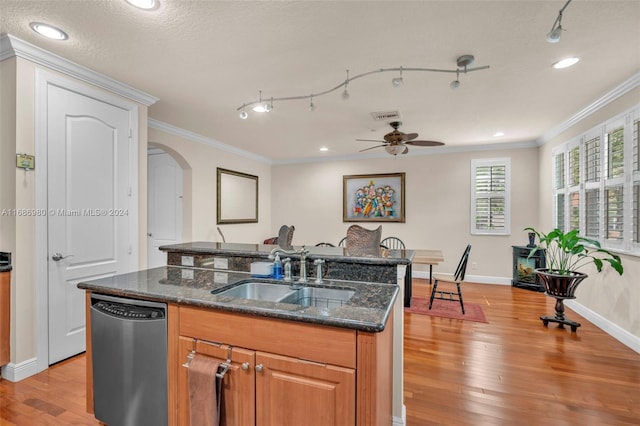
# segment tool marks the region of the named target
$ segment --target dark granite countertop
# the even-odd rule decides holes
[[[12,270],[12,265],[8,264],[0,264],[0,272],[7,272]]]
[[[161,246],[159,250],[170,252],[193,253],[219,254],[230,256],[246,256],[248,255],[267,258],[271,250],[279,246],[260,244],[232,243],[211,242],[205,241],[192,242]],[[414,250],[392,250],[384,251],[384,255],[378,256],[350,256],[343,247],[328,247],[304,246],[309,252],[306,258],[310,259],[321,258],[327,260],[338,260],[345,263],[372,264],[387,265],[410,264],[414,256]],[[294,246],[294,250],[300,250],[303,246]],[[296,258],[295,254],[291,257]]]
[[[246,314],[373,332],[383,331],[399,289],[398,285],[351,281],[329,280],[322,284],[315,284],[311,282],[305,285],[352,289],[357,292],[345,305],[333,308],[310,307],[291,304],[234,298],[214,295],[211,291],[229,288],[239,281],[251,279],[251,274],[240,272],[186,268],[167,266],[78,283],[79,288],[103,294],[180,304]],[[265,281],[259,278],[252,281]],[[246,249],[241,252],[246,254]]]

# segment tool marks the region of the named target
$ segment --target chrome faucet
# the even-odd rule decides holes
[[[272,249],[269,255],[269,259],[273,260],[276,254],[280,254],[289,256],[290,255],[296,254],[300,256],[300,277],[297,282],[300,283],[308,283],[306,268],[306,255],[310,252],[303,246],[299,251],[291,250],[285,250],[279,247]]]
[[[322,265],[326,262],[322,259],[317,259],[313,261],[315,266],[316,264],[316,276],[315,283],[318,284],[322,284],[323,282],[322,276],[323,278]]]

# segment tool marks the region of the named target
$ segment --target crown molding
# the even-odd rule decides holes
[[[536,141],[538,146],[544,145],[563,132],[567,130],[592,114],[631,91],[640,86],[640,72],[638,72],[606,94],[594,102],[572,116],[562,123],[546,132]]]
[[[0,61],[10,58],[14,56],[22,58],[101,88],[136,102],[149,107],[160,99],[83,66],[70,61],[11,35],[7,34],[0,35]]]
[[[221,142],[172,125],[149,117],[148,122],[148,126],[155,129],[189,140],[211,146],[224,151],[228,152],[250,159],[269,164],[272,164],[271,160],[265,157],[257,155],[248,151],[237,148]]]

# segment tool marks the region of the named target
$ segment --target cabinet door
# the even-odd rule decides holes
[[[257,426],[294,426],[355,425],[355,370],[341,367],[310,362],[261,352],[256,352],[256,406]]]
[[[221,419],[221,425],[228,426],[255,426],[255,375],[254,366],[255,352],[248,350],[234,347],[231,352],[232,364],[223,380]],[[187,361],[189,355],[194,349],[198,354],[212,357],[221,362],[227,361],[228,345],[220,345],[185,337],[179,337],[179,360],[181,364]],[[190,426],[188,375],[187,367],[180,367],[178,384],[179,388],[179,426]],[[242,368],[244,362],[247,369]]]

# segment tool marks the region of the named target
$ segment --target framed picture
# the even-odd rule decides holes
[[[221,168],[217,168],[217,224],[250,223],[258,222],[258,176],[238,172]]]
[[[343,176],[343,222],[405,222],[405,173],[392,173],[388,174],[348,175]]]

